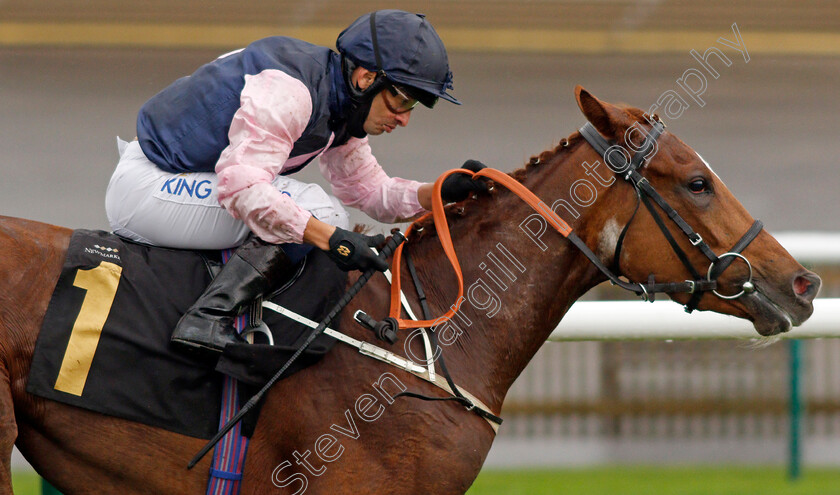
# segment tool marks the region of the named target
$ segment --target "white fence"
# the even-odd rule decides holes
[[[758,337],[750,322],[739,318],[708,312],[685,313],[680,306],[669,301],[644,304],[638,301],[580,302],[574,304],[561,323],[550,336],[550,341],[657,340],[736,339],[752,339]],[[832,233],[801,232],[776,234],[776,238],[799,262],[809,266],[840,266],[840,234]],[[803,325],[781,336],[785,338],[815,338],[840,337],[840,299],[816,299],[814,315]]]
[[[575,303],[548,339],[552,341],[601,341],[733,339],[755,339],[760,337],[754,329],[752,323],[747,320],[717,313],[696,311],[688,315],[681,306],[670,301],[659,301],[651,304],[637,301],[587,301]],[[840,337],[840,298],[816,299],[814,303],[815,310],[811,318],[802,325],[780,335],[781,338],[807,339]]]
[[[688,462],[785,463],[788,427],[787,402],[789,397],[788,346],[779,344],[757,347],[727,340],[760,338],[749,321],[709,312],[686,314],[680,305],[664,299],[652,304],[639,301],[580,301],[573,306],[539,352],[508,394],[503,415],[506,420],[488,458],[488,466],[515,466]],[[821,293],[830,297],[816,298],[814,315],[803,325],[792,330],[781,338],[823,339],[803,342],[805,418],[804,459],[806,463],[840,465],[840,338],[840,318],[840,233],[791,233],[774,236],[801,263],[824,277]]]

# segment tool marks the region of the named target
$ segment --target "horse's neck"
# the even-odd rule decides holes
[[[549,227],[538,239],[519,227],[535,213],[524,202],[510,194],[500,194],[497,199],[479,200],[465,205],[464,216],[452,221],[452,236],[464,276],[465,301],[450,325],[438,329],[447,366],[456,381],[498,411],[507,391],[574,301],[602,279],[600,273],[569,243]],[[427,249],[417,257],[427,266],[420,272],[430,298],[440,315],[457,298],[457,290],[448,263],[438,250],[430,246],[437,239],[424,239]],[[559,196],[550,198],[551,190],[573,182],[576,174],[570,169],[563,179],[554,177],[554,187],[546,177],[529,177],[525,182],[550,206]],[[581,215],[575,223],[585,221],[587,216]],[[537,230],[537,219],[530,230]]]

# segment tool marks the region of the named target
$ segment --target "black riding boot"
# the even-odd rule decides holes
[[[292,264],[281,246],[267,243],[253,236],[241,245],[198,299],[179,321],[170,340],[176,344],[220,353],[228,343],[239,341],[234,325],[235,318],[253,301],[294,274]]]

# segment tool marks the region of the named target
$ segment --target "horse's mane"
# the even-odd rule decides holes
[[[507,174],[522,184],[530,174],[543,169],[549,164],[554,162],[559,158],[571,152],[582,139],[578,131],[563,139],[554,147],[531,157],[524,166]],[[445,208],[447,220],[463,216],[467,210],[474,209],[476,203],[484,202],[497,195],[500,188],[494,187],[490,191],[473,196],[461,202],[448,205]],[[418,240],[424,236],[437,236],[432,216],[429,216],[415,222],[410,236],[411,240]]]
[[[544,168],[550,163],[554,163],[563,156],[572,152],[580,142],[584,141],[580,133],[577,131],[566,138],[562,139],[554,148],[546,150],[537,155],[531,157],[524,166],[507,174],[523,184],[529,174]],[[464,216],[466,211],[473,209],[476,203],[486,201],[499,193],[498,188],[493,188],[493,190],[483,194],[479,194],[458,203],[451,204],[445,207],[447,221]],[[417,240],[428,235],[436,236],[433,218],[431,216],[415,222],[410,238],[413,240]],[[655,114],[649,114],[638,108],[622,103],[615,106],[627,113],[631,119],[641,123],[646,123],[652,120],[658,121],[659,117]]]

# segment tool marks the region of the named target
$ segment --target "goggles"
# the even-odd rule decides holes
[[[390,99],[387,95],[383,95],[384,102],[389,111],[396,114],[406,113],[412,110],[420,103],[418,99],[411,97],[406,90],[396,85],[391,84],[387,87],[391,97]]]

